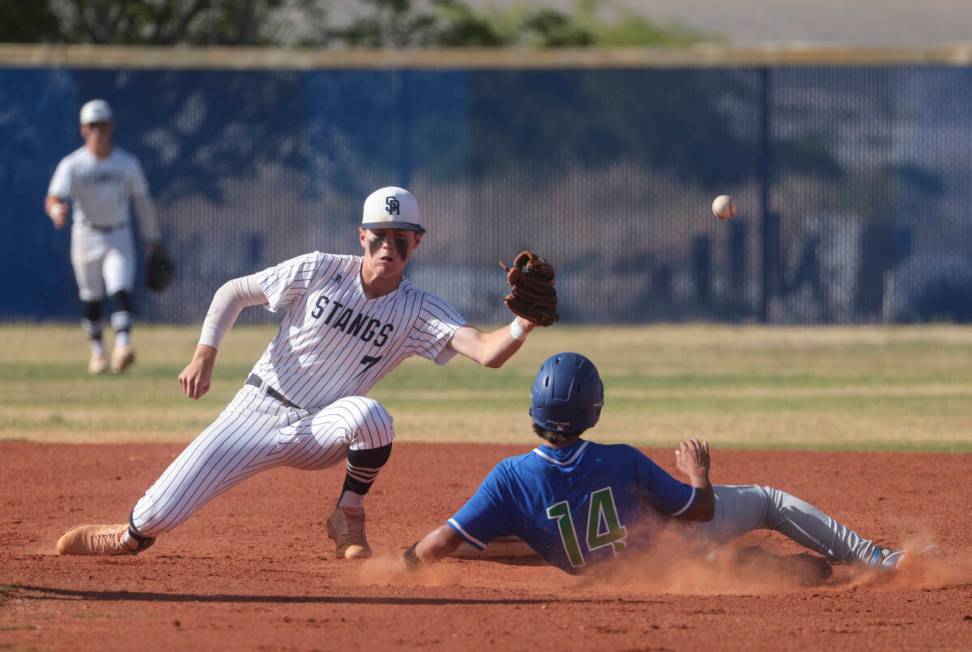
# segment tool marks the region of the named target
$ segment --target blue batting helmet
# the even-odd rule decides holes
[[[532,403],[529,413],[537,426],[549,432],[575,433],[593,427],[599,419],[604,397],[603,383],[594,364],[584,356],[570,351],[550,356],[541,366],[531,389]]]

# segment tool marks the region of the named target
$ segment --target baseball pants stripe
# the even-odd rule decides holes
[[[173,529],[212,499],[259,472],[281,466],[305,470],[323,469],[345,460],[349,449],[366,449],[391,444],[394,437],[391,417],[378,402],[366,397],[345,397],[317,412],[288,408],[253,386],[245,386],[215,421],[208,427],[177,457],[137,503],[132,513],[132,521],[141,535],[153,537]]]

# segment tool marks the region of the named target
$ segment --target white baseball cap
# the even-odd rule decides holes
[[[113,120],[113,113],[111,107],[106,101],[100,99],[96,99],[90,101],[83,105],[80,112],[80,124],[85,125],[97,122],[109,122]]]
[[[370,194],[364,202],[361,228],[374,230],[385,229],[392,229],[411,230],[424,234],[425,230],[422,226],[416,199],[409,191],[400,187],[391,186],[381,188]]]

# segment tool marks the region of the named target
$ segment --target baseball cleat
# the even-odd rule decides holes
[[[88,368],[88,373],[94,375],[100,374],[108,370],[109,365],[107,357],[104,352],[96,353],[98,352],[92,352],[89,359]]]
[[[904,550],[893,550],[876,545],[866,565],[871,568],[882,571],[891,571],[895,569],[905,552]]]
[[[126,345],[115,348],[112,354],[111,367],[112,372],[117,373],[121,373],[133,364],[135,360],[135,350],[131,345]]]
[[[335,542],[337,558],[354,559],[363,559],[371,556],[371,550],[365,536],[365,510],[361,508],[338,508],[334,510],[326,522],[326,530],[329,538]]]
[[[138,549],[131,549],[125,545],[125,534],[128,529],[127,523],[118,525],[83,525],[73,528],[60,537],[57,543],[58,555],[134,555]]]
[[[940,558],[944,556],[944,551],[937,544],[930,544],[916,549],[905,549],[894,551],[878,547],[874,552],[868,565],[874,568],[884,571],[899,570],[918,559],[927,558]]]

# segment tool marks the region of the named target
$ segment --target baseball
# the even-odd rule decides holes
[[[728,195],[719,195],[713,200],[711,208],[714,215],[721,220],[728,220],[733,218],[736,213],[735,203],[732,197]]]

